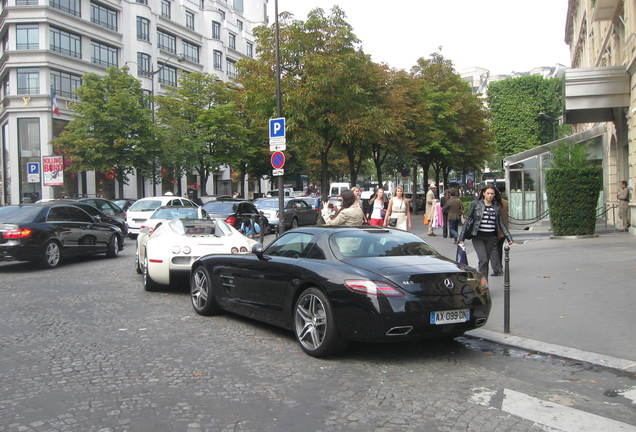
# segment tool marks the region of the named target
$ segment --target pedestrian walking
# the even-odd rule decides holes
[[[410,203],[404,196],[404,191],[402,186],[397,186],[392,197],[388,203],[384,221],[384,226],[394,227],[399,229],[408,231],[411,230],[412,226],[411,214],[409,209]]]
[[[371,226],[384,226],[384,219],[386,215],[387,204],[387,200],[383,188],[378,188],[373,195],[369,201],[369,205],[370,209],[367,216]]]
[[[440,205],[442,206],[443,222],[443,238],[447,238],[448,236],[448,232],[449,228],[448,223],[448,214],[445,205],[451,198],[451,192],[449,189],[445,189],[444,192],[443,196],[440,200]]]
[[[620,226],[620,231],[627,231],[630,226],[628,211],[629,211],[628,205],[629,201],[629,191],[626,181],[621,181],[620,189],[618,193],[617,192],[618,203]]]
[[[458,198],[458,194],[457,190],[450,191],[450,197],[445,204],[443,208],[447,218],[449,235],[453,242],[457,243],[459,223],[463,214],[464,210],[462,201]]]
[[[341,193],[342,201],[342,206],[335,215],[328,218],[325,220],[326,225],[336,225],[359,226],[363,225],[364,215],[360,206],[355,203],[355,198],[354,193],[350,190],[346,190]]]
[[[435,184],[431,183],[429,186],[429,189],[426,195],[426,205],[425,218],[428,224],[428,230],[427,234],[430,236],[435,236],[433,229],[433,223],[435,204],[437,200],[435,193],[437,188]]]
[[[492,185],[489,185],[481,191],[480,198],[472,203],[469,215],[457,242],[463,245],[464,239],[472,239],[473,246],[477,254],[479,263],[477,268],[487,279],[489,263],[493,271],[493,275],[498,275],[502,274],[502,269],[498,260],[498,254],[496,250],[497,244],[497,230],[500,229],[510,245],[512,242],[512,238],[507,228],[502,221],[499,204],[495,198],[499,191]]]

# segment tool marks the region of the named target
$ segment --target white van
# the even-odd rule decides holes
[[[335,182],[337,183],[331,183],[330,186],[329,196],[339,196],[344,191],[350,189],[350,184],[347,182],[339,182],[341,183]]]

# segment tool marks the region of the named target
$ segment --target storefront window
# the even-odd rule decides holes
[[[40,179],[29,179],[27,171],[27,163],[32,162],[36,162],[40,163],[41,159],[40,146],[40,129],[39,118],[21,118],[17,119],[18,131],[19,168],[20,176],[20,202],[25,203],[32,203],[41,199],[42,194]]]

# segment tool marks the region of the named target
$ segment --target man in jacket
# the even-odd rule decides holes
[[[450,237],[454,240],[455,244],[457,242],[458,234],[458,225],[464,210],[462,201],[457,197],[457,190],[453,190],[450,192],[451,196],[444,205],[443,210],[447,215],[449,232]]]
[[[618,202],[619,214],[620,226],[620,230],[627,231],[629,227],[628,210],[629,195],[629,191],[626,181],[622,181],[620,190],[617,194]]]

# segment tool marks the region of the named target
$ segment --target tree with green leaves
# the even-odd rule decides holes
[[[327,14],[321,9],[314,9],[309,13],[306,21],[295,20],[288,14],[281,14],[280,21],[281,48],[280,52],[282,76],[283,113],[287,120],[287,144],[289,151],[295,152],[305,160],[316,159],[320,160],[321,191],[325,197],[328,193],[331,152],[343,142],[345,135],[345,126],[352,116],[351,102],[359,88],[349,68],[353,59],[358,55],[356,48],[358,41],[345,19],[345,13],[337,5]],[[273,83],[275,75],[274,31],[273,27],[259,27],[255,32],[259,54],[259,59],[247,59],[239,62],[239,80],[253,101],[269,111],[269,117],[275,116]]]
[[[128,73],[128,67],[119,68],[110,67],[104,76],[89,73],[82,76],[82,85],[76,90],[79,100],[73,104],[73,118],[58,137],[52,143],[71,158],[73,170],[95,170],[105,172],[112,171],[119,185],[118,196],[123,199],[123,188],[134,169],[149,172],[153,159],[157,153],[155,136],[151,119],[151,111],[147,108],[139,81]]]
[[[165,139],[163,155],[164,162],[171,166],[178,166],[185,171],[198,173],[200,181],[200,194],[207,195],[206,184],[209,176],[223,165],[237,166],[250,150],[247,138],[248,133],[240,111],[238,99],[239,95],[238,89],[231,84],[220,81],[212,75],[201,73],[189,73],[180,75],[178,87],[170,88],[166,94],[157,97],[158,107],[158,118]]]
[[[561,131],[557,124],[558,120],[563,114],[563,91],[564,81],[560,78],[551,78],[547,79],[537,75],[511,78],[491,83],[488,89],[488,103],[491,113],[491,123],[497,150],[500,156],[505,157],[553,140],[553,135],[556,131],[557,139]]]

